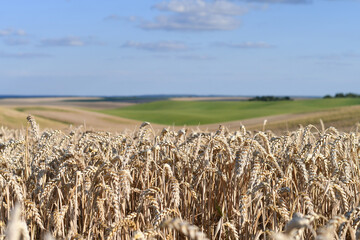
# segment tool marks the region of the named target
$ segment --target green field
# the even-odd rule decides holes
[[[234,102],[218,101],[160,101],[135,105],[117,109],[111,109],[101,110],[100,112],[121,117],[160,124],[171,125],[190,125],[207,124],[232,121],[274,115],[292,113],[298,113],[315,112],[345,106],[360,105],[360,98],[343,98],[339,99],[317,99],[289,101],[259,102],[239,101]]]

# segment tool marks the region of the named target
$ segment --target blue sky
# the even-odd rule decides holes
[[[176,94],[261,95],[322,95],[340,92],[360,92],[360,0],[191,0],[138,0],[132,1],[110,0],[103,1],[87,0],[13,0],[2,1],[0,12],[0,94],[51,95],[108,95]]]

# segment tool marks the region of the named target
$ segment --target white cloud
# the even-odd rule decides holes
[[[109,20],[110,21],[122,21],[135,22],[139,20],[139,18],[135,16],[132,16],[124,17],[117,14],[112,14],[107,16],[103,19],[107,21]]]
[[[92,37],[84,38],[77,37],[71,36],[73,37],[54,38],[46,39],[42,40],[40,46],[49,47],[59,47],[57,46],[64,47],[79,47],[87,45],[96,45],[101,44],[93,39]]]
[[[41,45],[44,46],[84,46],[85,44],[85,42],[84,41],[77,37],[64,37],[66,38],[61,38],[45,39],[41,41]]]
[[[272,48],[276,46],[269,44],[265,42],[249,42],[233,43],[229,43],[219,42],[221,43],[217,43],[214,45],[225,47],[234,48],[251,49],[268,48]]]
[[[246,13],[248,9],[232,2],[225,0],[212,1],[198,0],[172,0],[170,1],[162,2],[153,6],[154,9],[161,11],[167,12],[170,14],[157,16],[153,21],[142,22],[140,25],[141,28],[151,30],[155,29],[170,30],[204,31],[217,30],[230,30],[238,28],[240,25],[240,20],[236,17]]]
[[[8,29],[4,29],[0,30],[0,36],[22,36],[26,35],[26,32],[25,31],[21,29],[17,29],[7,28]]]
[[[132,48],[150,51],[158,51],[162,52],[173,51],[184,51],[188,50],[188,48],[185,43],[179,42],[169,41],[151,42],[145,43],[143,42],[129,41],[122,45],[122,47],[127,48]]]
[[[173,0],[169,2],[164,2],[154,5],[153,8],[163,11],[167,11],[179,13],[195,13],[201,15],[208,14],[231,15],[241,15],[247,12],[248,9],[240,6],[231,2],[223,0],[217,1],[209,2],[202,0]]]
[[[195,60],[200,61],[213,60],[216,58],[206,55],[185,55],[177,57],[180,59],[187,60]]]
[[[195,14],[194,15],[186,14],[187,15],[165,16],[158,16],[154,22],[146,22],[141,24],[140,27],[144,29],[151,30],[159,29],[164,30],[177,30],[200,31],[223,30],[232,30],[237,28],[240,26],[240,22],[233,18],[225,16],[218,16],[210,15],[202,16]]]
[[[298,58],[303,59],[313,59],[323,61],[339,61],[353,59],[360,59],[360,54],[352,52],[348,53],[344,53],[330,54],[309,55],[301,56]]]
[[[0,52],[0,58],[7,58],[24,59],[42,58],[52,57],[50,56],[52,55],[42,53],[24,52],[14,53]]]
[[[313,1],[311,0],[245,0],[248,2],[257,3],[255,2],[262,3],[280,3],[297,4],[310,3]]]
[[[10,46],[17,46],[22,45],[26,45],[30,42],[28,40],[22,39],[8,38],[4,40],[4,43]]]
[[[103,19],[106,20],[121,20],[124,18],[116,14],[112,14],[107,16]]]

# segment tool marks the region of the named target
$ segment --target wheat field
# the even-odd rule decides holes
[[[339,132],[336,128],[320,129],[310,125],[282,135],[276,135],[270,131],[250,132],[243,126],[233,133],[221,126],[217,132],[206,132],[184,129],[177,131],[166,129],[158,133],[145,121],[137,131],[118,134],[107,132],[97,132],[86,130],[81,127],[71,129],[67,132],[56,130],[41,131],[34,118],[29,115],[27,130],[0,128],[0,236],[4,239],[155,239],[359,239],[360,224],[359,191],[360,187],[359,156],[359,132]]]

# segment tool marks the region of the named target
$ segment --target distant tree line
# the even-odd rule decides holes
[[[250,100],[248,101],[287,101],[294,100],[292,99],[288,96],[283,97],[271,96],[257,96],[253,98],[248,99]]]
[[[337,93],[333,96],[329,95],[326,95],[322,98],[326,98],[324,99],[329,98],[359,98],[360,96],[359,94],[351,93],[345,93],[347,94],[341,93]]]

